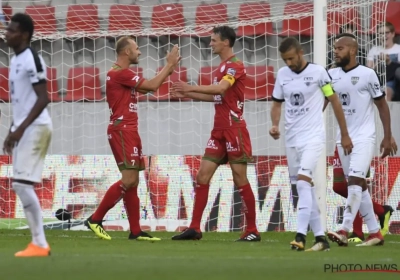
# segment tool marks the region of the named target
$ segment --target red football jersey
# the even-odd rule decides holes
[[[138,76],[135,72],[130,69],[121,69],[119,65],[114,64],[107,74],[106,87],[106,97],[110,111],[110,124],[116,125],[120,123],[126,127],[128,126],[132,129],[138,129],[138,117],[137,112],[138,108],[137,103],[137,93],[135,90],[144,80],[143,78]]]
[[[246,127],[246,123],[243,117],[244,97],[246,73],[243,63],[235,56],[233,56],[220,64],[213,82],[215,84],[219,84],[221,80],[227,80],[232,86],[222,95],[214,95],[215,112],[214,123],[214,128],[219,129],[223,129],[233,127]]]

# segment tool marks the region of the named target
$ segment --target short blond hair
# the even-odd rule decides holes
[[[124,36],[122,37],[121,37],[117,40],[115,50],[117,54],[121,53],[121,51],[125,49],[130,43],[130,40],[135,40],[131,37],[129,36]]]

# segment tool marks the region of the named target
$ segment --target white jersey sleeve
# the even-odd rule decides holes
[[[376,72],[371,69],[370,73],[368,86],[368,90],[370,94],[373,99],[378,99],[385,96],[386,95],[382,92],[380,82]]]
[[[280,81],[280,75],[281,71],[278,71],[276,78],[276,79],[272,96],[273,100],[279,102],[284,102],[285,100],[284,93],[282,87],[282,85]]]
[[[30,81],[33,85],[42,83],[46,83],[46,67],[42,57],[31,53],[33,55],[27,55],[26,58],[25,69],[29,77]]]
[[[331,84],[332,80],[328,72],[328,71],[324,70],[326,71],[321,71],[321,76],[319,81],[319,85],[321,89],[322,88],[327,85],[330,84]]]

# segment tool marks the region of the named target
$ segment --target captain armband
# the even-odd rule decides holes
[[[229,82],[231,86],[235,83],[235,78],[231,75],[226,75],[222,77],[222,80],[225,80]]]
[[[325,85],[321,88],[321,89],[324,94],[325,97],[329,97],[333,95],[334,93],[333,89],[330,83]]]

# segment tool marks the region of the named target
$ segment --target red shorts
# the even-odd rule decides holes
[[[137,131],[125,129],[113,128],[109,127],[107,131],[109,143],[115,159],[120,171],[127,169],[135,169],[140,171],[145,169],[145,164],[142,152],[142,146],[140,137]]]
[[[212,129],[210,140],[209,138],[203,159],[208,160],[214,162],[218,164],[235,163],[245,163],[253,161],[252,154],[252,148],[251,143],[250,136],[246,127],[238,127],[234,128],[219,130]]]

